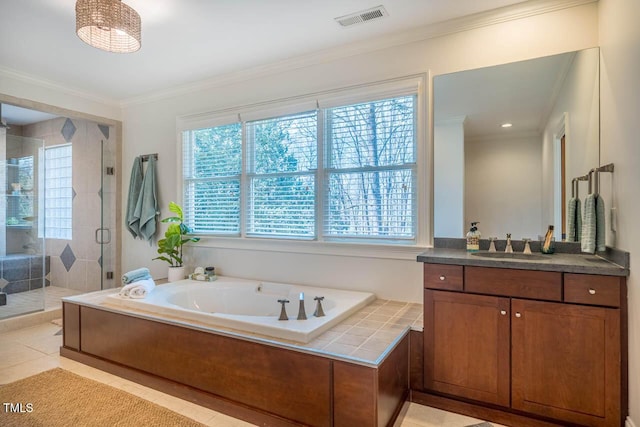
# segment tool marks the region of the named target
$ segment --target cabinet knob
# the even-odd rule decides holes
[[[590,293],[588,294],[594,295],[596,294],[596,290],[592,288],[589,288],[588,292]]]
[[[502,310],[501,309],[500,314],[504,316],[505,314],[506,316],[507,312],[506,310]]]
[[[439,277],[440,281],[443,281],[447,278],[443,275],[442,275]]]
[[[520,312],[516,312],[515,315],[515,317],[520,318],[522,316]]]

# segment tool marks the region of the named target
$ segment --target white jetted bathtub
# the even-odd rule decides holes
[[[213,326],[219,326],[289,340],[306,343],[337,324],[376,299],[375,295],[367,292],[349,291],[326,288],[293,285],[223,277],[219,277],[217,281],[209,282],[185,280],[157,286],[145,299],[122,298],[118,294],[108,295],[107,305],[136,309],[162,316],[167,315],[188,321],[192,320]],[[320,317],[313,316],[316,306],[315,297],[325,297],[321,304],[326,316]],[[304,294],[304,303],[307,320],[297,320],[301,292]],[[281,309],[280,299],[287,299],[291,302],[285,305],[289,320],[278,320]]]

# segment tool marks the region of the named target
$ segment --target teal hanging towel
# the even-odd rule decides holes
[[[135,239],[139,237],[140,227],[140,218],[135,213],[142,186],[143,177],[142,158],[139,156],[134,159],[131,174],[127,202],[125,223],[126,227]]]
[[[142,186],[136,206],[135,212],[135,216],[139,217],[140,221],[140,229],[139,234],[140,238],[151,243],[151,240],[156,233],[157,229],[156,218],[159,214],[156,190],[156,161],[155,156],[148,156],[148,165],[143,179]]]

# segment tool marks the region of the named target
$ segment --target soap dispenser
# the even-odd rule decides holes
[[[466,247],[468,252],[474,252],[479,251],[479,246],[481,234],[477,227],[478,222],[471,222],[471,227],[469,231],[466,235]]]

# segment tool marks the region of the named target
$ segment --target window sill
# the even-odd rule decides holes
[[[416,246],[380,244],[367,244],[328,242],[283,240],[252,238],[206,237],[202,237],[199,243],[191,246],[195,248],[200,247],[213,248],[292,253],[337,256],[341,256],[388,259],[409,260],[415,261],[417,256],[425,250],[427,246]]]

